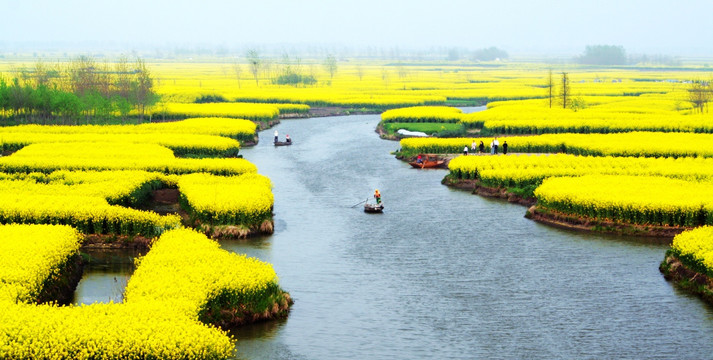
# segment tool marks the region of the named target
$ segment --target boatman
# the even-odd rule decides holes
[[[274,142],[277,143],[278,141],[278,132],[276,129],[274,132]]]
[[[375,200],[376,198],[376,203],[377,205],[381,203],[381,197],[380,193],[378,189],[376,189],[374,195]]]

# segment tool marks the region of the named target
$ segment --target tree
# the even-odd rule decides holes
[[[333,79],[334,76],[337,71],[337,61],[334,55],[330,54],[331,55],[328,55],[324,62],[324,66],[326,71],[330,74],[330,79]]]
[[[547,81],[545,88],[547,88],[549,104],[549,108],[552,108],[554,95],[554,81],[553,76],[552,69],[549,69]]]
[[[256,85],[259,86],[258,78],[260,69],[262,64],[259,54],[256,49],[249,49],[246,54],[246,57],[248,61],[249,67],[250,65],[250,70],[254,77],[256,82]]]
[[[575,112],[576,112],[581,109],[585,109],[587,106],[586,102],[582,96],[576,96],[578,97],[573,97],[570,103],[570,108]]]
[[[385,87],[388,87],[389,83],[389,73],[387,68],[386,67],[382,67],[381,76]]]
[[[67,72],[69,73],[69,78],[71,89],[77,96],[81,97],[86,93],[96,90],[95,86],[97,82],[95,71],[95,62],[93,58],[85,56],[80,56],[70,61]]]
[[[570,88],[570,82],[567,71],[562,73],[561,85],[560,96],[563,108],[566,109],[569,105],[571,100],[570,99],[571,95]]]
[[[2,111],[1,115],[5,116],[6,112],[10,109],[9,94],[9,89],[6,82],[4,78],[1,74],[0,77],[0,110]]]
[[[136,75],[135,80],[133,83],[132,92],[133,96],[132,97],[133,102],[137,107],[139,115],[139,119],[143,120],[146,108],[151,106],[158,101],[158,96],[154,93],[153,86],[153,81],[150,75],[150,73],[143,59],[137,58],[135,71]]]
[[[115,65],[116,78],[115,83],[116,94],[126,99],[130,98],[129,97],[131,92],[132,82],[132,76],[134,73],[130,68],[127,56],[121,56]]]
[[[491,47],[489,48],[485,48],[477,50],[473,53],[472,58],[475,61],[491,61],[499,59],[504,59],[508,58],[508,54],[506,51],[499,49],[495,47]]]
[[[238,83],[238,87],[241,88],[241,80],[242,68],[240,64],[235,60],[232,65],[233,72],[234,72]]]
[[[362,80],[364,75],[364,71],[362,66],[361,64],[357,64],[355,67],[356,73],[359,78],[360,82]]]
[[[707,106],[708,102],[710,102],[712,95],[711,83],[698,80],[692,80],[688,89],[689,100],[692,104],[695,112],[696,110],[700,113],[707,112]]]
[[[625,65],[627,62],[626,52],[622,46],[604,45],[588,45],[585,49],[585,53],[578,58],[579,62],[583,64],[600,65]]]

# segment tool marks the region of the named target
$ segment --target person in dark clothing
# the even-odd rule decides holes
[[[484,151],[484,145],[483,141],[480,141],[479,146],[479,153],[483,153]]]
[[[508,146],[507,141],[504,141],[502,146],[503,150],[503,154],[507,154],[508,148]]]

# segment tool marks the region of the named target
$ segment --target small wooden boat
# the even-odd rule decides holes
[[[377,204],[364,203],[364,212],[371,213],[382,213],[384,208],[383,203]]]
[[[433,168],[440,167],[444,166],[445,160],[438,159],[437,155],[427,154],[421,154],[421,162],[413,161],[408,163],[415,168]]]
[[[292,145],[292,141],[276,141],[275,143],[274,141],[274,146],[285,146]]]

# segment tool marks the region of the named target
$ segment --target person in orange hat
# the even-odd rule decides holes
[[[381,203],[381,197],[380,193],[378,189],[376,189],[374,195],[374,197],[376,200],[377,205]]]

